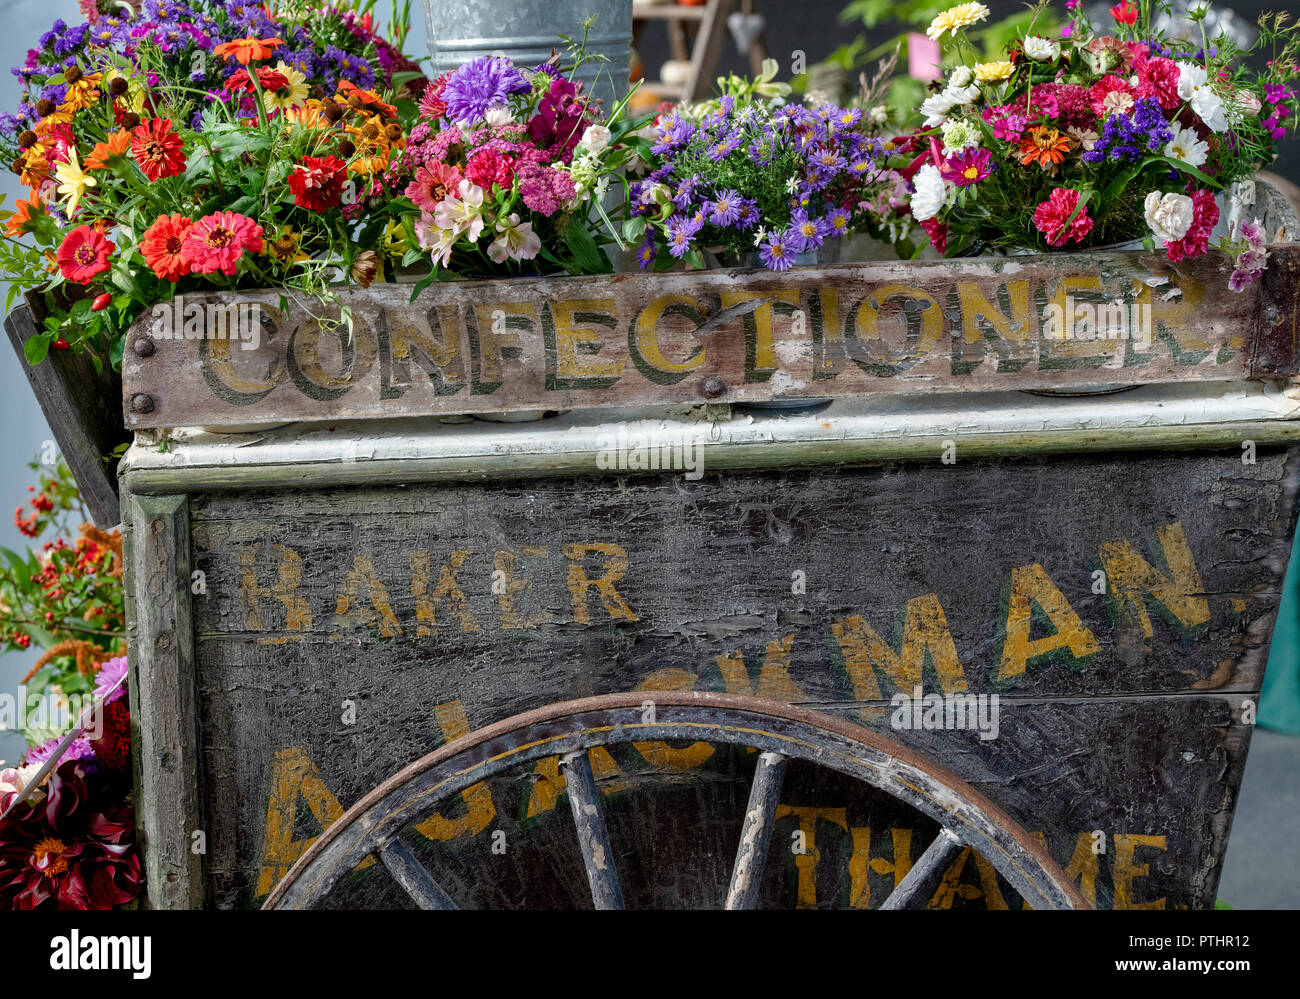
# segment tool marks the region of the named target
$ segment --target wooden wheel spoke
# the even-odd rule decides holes
[[[950,829],[944,827],[899,884],[879,908],[886,910],[910,909],[930,896],[955,856],[964,847],[961,841]]]
[[[565,773],[568,796],[595,908],[599,910],[622,910],[625,906],[613,852],[608,838],[600,792],[596,786],[588,755],[584,750],[563,756],[560,763]]]
[[[778,753],[765,752],[760,755],[752,784],[725,905],[726,910],[752,909],[756,903],[778,805],[788,758]]]
[[[459,909],[456,905],[409,849],[399,838],[395,838],[385,847],[379,851],[381,860],[392,876],[421,909],[446,911]]]

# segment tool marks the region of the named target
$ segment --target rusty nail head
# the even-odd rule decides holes
[[[702,390],[705,397],[710,398],[717,398],[725,394],[727,388],[725,382],[719,376],[711,376],[704,382]]]
[[[147,336],[141,336],[134,341],[133,348],[134,353],[139,357],[144,358],[153,356],[156,352],[156,345],[152,339]]]
[[[145,414],[153,412],[154,408],[154,400],[150,395],[143,393],[137,393],[132,395],[130,402],[130,407],[132,412],[138,414]]]

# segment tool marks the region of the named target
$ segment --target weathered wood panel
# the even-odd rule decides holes
[[[25,358],[25,344],[38,330],[29,307],[21,304],[5,317],[5,330],[63,457],[71,470],[91,518],[100,529],[110,529],[120,522],[116,472],[118,460],[103,460],[128,438],[117,401],[121,388],[120,376],[110,370],[98,374],[89,356],[52,352],[40,365],[30,365]]]
[[[1145,252],[831,266],[786,272],[738,271],[434,284],[412,305],[407,287],[395,285],[341,291],[336,305],[288,300],[275,291],[206,295],[158,305],[129,335],[123,370],[125,421],[133,428],[334,420],[361,417],[853,396],[879,392],[1021,389],[1279,377],[1297,372],[1295,275],[1300,247],[1282,246],[1272,252],[1276,277],[1235,295],[1226,291],[1230,264],[1217,252],[1177,264]],[[351,328],[336,324],[346,308]]]
[[[194,607],[204,809],[210,825],[207,873],[213,905],[246,907],[264,897],[311,837],[375,784],[448,738],[545,703],[614,690],[717,689],[813,705],[888,731],[972,783],[1036,833],[1101,906],[1211,904],[1294,525],[1298,452],[1264,448],[1246,465],[1239,451],[885,465],[863,469],[539,482],[525,485],[209,494],[192,499],[193,567],[202,573]],[[754,766],[753,757],[669,744],[632,747],[595,762],[628,904],[722,904]],[[591,904],[556,763],[520,780],[491,782],[466,793],[464,806],[421,824],[417,855],[458,904]],[[913,816],[792,768],[785,783],[761,896],[764,904],[873,905],[935,835]],[[999,695],[998,732],[912,728],[892,698],[923,693]],[[942,880],[934,904],[1017,904],[977,860],[959,854],[961,869]],[[360,868],[335,904],[405,904],[379,864]],[[816,836],[817,851],[789,854],[794,831]]]

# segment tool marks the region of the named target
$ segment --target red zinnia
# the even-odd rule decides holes
[[[297,206],[318,212],[339,206],[347,175],[346,163],[334,156],[320,157],[305,156],[301,163],[294,166],[289,175],[287,182]]]
[[[257,71],[258,84],[264,92],[268,91],[273,92],[288,86],[288,78],[283,74],[268,67],[259,67]],[[229,92],[243,91],[250,93],[256,92],[247,68],[240,67],[224,82],[224,88]]]
[[[235,274],[237,265],[245,250],[256,253],[263,249],[262,227],[246,216],[231,212],[218,212],[200,219],[190,228],[182,247],[182,257],[196,273],[212,273],[218,270],[230,277]]]
[[[87,225],[81,225],[71,231],[63,241],[57,253],[57,261],[63,275],[67,280],[80,284],[88,284],[96,276],[109,268],[109,257],[116,248],[101,232]]]
[[[1117,23],[1123,24],[1127,26],[1131,26],[1136,22],[1139,11],[1137,7],[1130,4],[1128,0],[1121,0],[1121,2],[1109,8],[1109,12]]]
[[[134,844],[135,831],[132,808],[112,806],[99,810],[77,760],[63,763],[49,779],[43,800],[25,801],[0,823],[0,907],[16,910],[47,908],[74,909],[108,909],[130,901],[141,893],[143,881],[139,855]],[[12,801],[15,793],[0,797],[0,811]]]
[[[180,174],[184,170],[186,163],[183,140],[173,131],[171,121],[164,119],[155,118],[138,126],[132,132],[131,149],[133,155],[146,177],[151,181]]]
[[[1073,220],[1067,223],[1079,200],[1080,192],[1070,188],[1055,188],[1048,199],[1036,207],[1033,217],[1036,226],[1051,246],[1062,247],[1070,238],[1080,243],[1092,229],[1093,221],[1087,214],[1086,207],[1080,210]]]
[[[488,148],[478,152],[468,162],[465,175],[477,185],[487,191],[491,190],[493,183],[497,184],[503,189],[508,189],[512,186],[515,174],[514,169],[515,162],[513,158],[494,149]]]
[[[190,273],[190,265],[182,253],[185,240],[193,224],[192,220],[178,213],[159,216],[146,232],[140,244],[140,250],[147,264],[160,279],[173,282]]]

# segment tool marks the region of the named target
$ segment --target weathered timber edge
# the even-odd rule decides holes
[[[205,893],[203,866],[207,834],[202,820],[197,729],[199,709],[196,684],[192,608],[189,589],[191,553],[188,500],[185,496],[139,496],[125,495],[124,557],[132,734],[137,812],[137,837],[144,861],[149,907],[163,909],[202,909]]]
[[[39,331],[29,306],[21,305],[12,310],[5,319],[5,328],[18,361],[96,525],[108,530],[120,522],[116,472],[117,459],[107,463],[102,459],[130,437],[124,428],[118,399],[121,389],[120,378],[114,373],[97,374],[88,354],[50,353],[42,363],[33,366],[26,361],[25,343]]]

